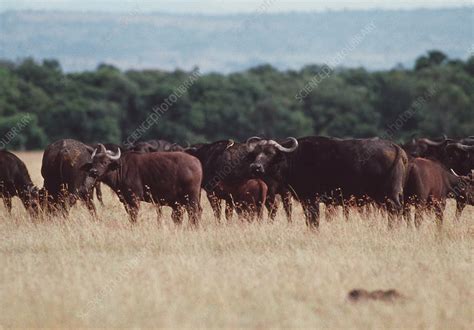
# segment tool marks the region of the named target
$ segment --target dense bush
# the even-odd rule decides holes
[[[165,72],[157,70],[123,71],[109,65],[100,65],[94,72],[64,73],[56,60],[44,60],[41,64],[28,58],[17,63],[0,61],[0,141],[9,147],[23,149],[42,148],[48,143],[63,137],[75,138],[84,141],[122,142],[138,129],[141,139],[162,138],[183,143],[214,140],[225,138],[244,139],[249,136],[258,134],[281,138],[291,135],[300,136],[312,134],[345,137],[389,136],[395,139],[405,139],[414,134],[436,136],[444,134],[456,136],[472,135],[474,131],[474,56],[466,61],[449,59],[440,51],[432,51],[418,59],[414,69],[397,68],[389,71],[370,72],[360,68],[355,69],[333,68],[314,65],[304,67],[300,70],[279,71],[267,64],[246,71],[224,75],[216,73],[199,74],[181,71]],[[10,131],[18,126],[14,138]],[[160,114],[151,121],[151,113]]]

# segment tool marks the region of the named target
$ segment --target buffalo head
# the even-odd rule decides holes
[[[284,159],[283,154],[292,152],[296,150],[298,146],[298,142],[295,138],[291,137],[281,143],[279,143],[273,140],[266,140],[259,137],[250,137],[246,143],[249,156],[251,174],[254,176],[260,176],[265,175],[270,167]]]
[[[449,144],[445,147],[445,158],[444,162],[448,167],[453,168],[459,173],[464,175],[469,174],[474,167],[474,145],[466,145],[458,142]]]
[[[451,168],[451,173],[457,177],[459,181],[455,187],[452,192],[456,198],[461,197],[465,203],[470,205],[474,205],[474,169],[467,175],[459,175]]]
[[[442,155],[447,144],[451,141],[446,136],[442,136],[444,137],[439,141],[435,141],[427,138],[422,138],[416,139],[414,138],[409,142],[402,146],[406,152],[412,156],[417,157],[433,157],[438,158]]]
[[[91,184],[95,183],[95,180],[100,180],[110,171],[116,170],[119,166],[119,160],[121,156],[121,150],[119,147],[116,153],[110,150],[107,150],[103,144],[98,144],[98,148],[94,150],[91,156],[91,161],[82,166],[81,170],[88,172],[88,177],[94,180],[89,180]]]

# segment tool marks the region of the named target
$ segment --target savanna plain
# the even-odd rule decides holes
[[[216,223],[204,194],[202,201],[204,212],[200,227],[192,230],[186,223],[180,227],[174,225],[167,209],[159,226],[154,208],[143,202],[138,223],[132,227],[121,204],[109,188],[103,187],[105,207],[98,204],[98,220],[93,219],[82,205],[75,206],[67,219],[52,216],[33,223],[17,198],[11,215],[0,205],[0,327],[228,327],[266,328],[271,327],[342,328],[399,328],[472,329],[474,325],[474,208],[468,206],[459,222],[454,221],[454,201],[449,202],[442,230],[436,227],[433,216],[427,215],[420,230],[403,223],[388,230],[386,217],[378,211],[360,213],[353,211],[349,220],[344,220],[341,214],[330,221],[322,220],[319,232],[312,232],[306,228],[301,207],[295,206],[293,223],[288,224],[281,211],[274,222],[241,223],[236,218],[230,222]],[[371,300],[354,302],[348,299],[348,291],[359,288],[368,290],[395,289],[403,296],[392,301]],[[26,164],[34,182],[41,187],[41,152],[16,153]]]

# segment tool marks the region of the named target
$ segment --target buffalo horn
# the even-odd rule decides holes
[[[121,156],[121,150],[119,147],[118,150],[116,154],[115,155],[112,151],[108,150],[107,151],[106,153],[107,157],[111,159],[112,160],[118,160]]]
[[[469,151],[474,150],[474,146],[470,146],[459,143],[453,143],[448,145],[448,148],[452,148],[454,147],[464,151]]]
[[[228,143],[226,147],[226,150],[233,146],[235,144],[234,140],[230,139],[229,138]]]
[[[441,142],[436,142],[426,138],[421,139],[419,140],[421,141],[428,145],[433,146],[441,146],[447,143],[447,140],[439,141]]]
[[[99,143],[98,146],[99,144],[100,149],[100,153],[106,153],[107,150],[106,149],[104,145]]]
[[[456,176],[457,177],[461,177],[451,168],[450,170],[452,174]]]
[[[262,139],[262,138],[257,136],[253,136],[253,137],[248,138],[246,142],[246,144],[249,144],[254,142],[261,141]]]
[[[280,144],[273,140],[270,140],[269,143],[273,145],[279,150],[283,152],[291,152],[295,151],[298,146],[298,142],[295,138],[291,137],[290,137],[286,140],[289,140],[293,142],[293,146],[288,148],[284,147]]]

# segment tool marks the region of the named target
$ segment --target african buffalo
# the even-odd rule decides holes
[[[452,168],[458,173],[462,175],[468,175],[473,168],[474,170],[474,138],[470,137],[458,139],[452,139],[445,137],[439,141],[434,141],[426,138],[414,139],[410,142],[403,145],[403,147],[408,154],[414,157],[420,157],[432,159],[439,161],[448,168]]]
[[[230,195],[217,188],[219,185],[230,186],[235,186],[251,178],[251,174],[248,169],[248,153],[246,144],[239,143],[232,140],[222,140],[211,143],[202,143],[186,148],[186,152],[198,158],[201,162],[204,174],[203,178],[202,187],[206,192],[215,216],[219,222],[221,218],[221,200],[226,200],[226,217],[229,221],[232,215],[232,205],[228,201],[232,199]],[[281,194],[285,211],[287,215],[288,221],[291,221],[291,195],[286,185],[282,184],[278,177],[262,176],[261,178],[267,186],[268,190],[265,204],[268,209],[270,220],[275,218],[277,207],[275,195]]]
[[[240,219],[246,219],[251,222],[256,217],[261,220],[263,216],[263,207],[266,201],[268,188],[264,181],[259,179],[249,179],[242,182],[228,183],[221,181],[217,184],[215,191],[217,196],[226,200],[226,211],[228,219],[232,217],[233,208],[234,206]]]
[[[28,171],[25,165],[17,156],[10,152],[5,150],[0,150],[0,198],[3,198],[4,203],[9,213],[11,213],[12,205],[12,197],[18,196],[29,213],[34,216],[38,215],[39,208],[38,201],[39,194],[38,190],[31,181]]]
[[[128,151],[122,153],[120,149],[115,153],[100,145],[100,148],[95,150],[91,157],[91,161],[80,167],[89,178],[103,182],[116,192],[130,216],[132,223],[136,222],[139,209],[140,201],[153,202],[160,211],[161,204],[173,207],[172,218],[175,223],[181,223],[183,214],[182,209],[185,208],[188,213],[191,224],[196,225],[201,217],[200,197],[201,191],[202,169],[199,160],[192,156],[182,152],[162,152],[144,153]]]
[[[471,135],[470,137],[458,139],[449,139],[446,137],[439,141],[435,141],[425,138],[415,139],[403,146],[409,155],[416,157],[422,157],[438,161],[447,168],[452,169],[457,173],[463,176],[469,175],[474,168],[474,139]],[[459,218],[466,204],[458,198],[457,203],[456,218]]]
[[[84,201],[87,207],[94,216],[96,211],[92,199],[92,192],[95,182],[92,178],[89,178],[85,172],[81,171],[81,167],[89,162],[94,149],[91,147],[79,141],[71,139],[63,139],[55,142],[49,145],[44,152],[42,162],[41,173],[44,179],[44,187],[48,195],[48,210],[51,211],[61,210],[67,214],[69,206],[73,205],[78,199]]]
[[[168,151],[184,151],[184,148],[179,145],[176,143],[172,143],[165,140],[150,140],[146,141],[143,141],[135,143],[129,150],[131,150],[139,152],[147,152]]]
[[[322,196],[328,195],[340,189],[341,203],[353,196],[362,198],[368,196],[376,202],[385,205],[392,217],[399,214],[403,207],[403,188],[408,162],[407,155],[400,147],[389,141],[378,139],[342,139],[312,136],[298,139],[289,138],[290,145],[285,146],[273,140],[266,140],[259,138],[250,138],[247,142],[250,164],[249,168],[255,177],[268,176],[281,180],[292,189],[295,196],[302,204],[306,219],[306,223],[312,228],[317,228],[319,224],[319,202]]]
[[[203,143],[194,145],[186,149],[187,153],[199,159],[201,163],[203,172],[202,187],[206,192],[209,201],[215,217],[219,222],[221,218],[221,199],[226,200],[226,217],[229,221],[232,215],[230,211],[232,207],[229,203],[232,197],[218,188],[220,182],[224,181],[228,184],[235,184],[240,182],[249,176],[240,171],[245,160],[246,152],[245,146],[232,140],[222,140],[211,143]]]
[[[410,204],[416,206],[415,224],[418,228],[421,222],[421,213],[425,210],[431,210],[435,212],[438,223],[442,223],[443,213],[445,207],[447,198],[452,197],[456,199],[458,208],[460,204],[464,205],[468,204],[473,205],[474,201],[474,186],[473,177],[463,176],[457,175],[453,170],[449,171],[444,165],[437,161],[424,158],[414,158],[410,160],[409,171],[405,188],[405,212],[407,217],[409,216],[408,212]]]

